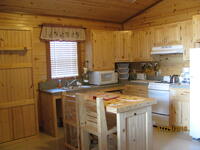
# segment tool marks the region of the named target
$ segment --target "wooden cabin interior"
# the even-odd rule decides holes
[[[200,125],[199,116],[198,90],[199,79],[198,52],[200,45],[200,0],[70,0],[0,0],[0,150],[23,150],[27,149],[34,150],[108,150],[200,150]],[[96,129],[86,128],[88,124],[92,124]],[[110,124],[115,125],[113,130],[109,128]]]

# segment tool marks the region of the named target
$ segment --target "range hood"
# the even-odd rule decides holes
[[[157,55],[172,54],[183,53],[184,51],[184,46],[182,45],[173,45],[169,46],[165,46],[157,47],[153,47],[151,53],[152,55],[156,55],[157,53]]]

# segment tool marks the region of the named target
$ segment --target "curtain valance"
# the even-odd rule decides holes
[[[85,40],[85,30],[81,28],[61,27],[63,26],[59,27],[51,26],[44,26],[46,25],[42,26],[41,39],[44,40],[53,41],[51,40],[58,41],[81,41]]]

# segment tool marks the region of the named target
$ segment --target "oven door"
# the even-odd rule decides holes
[[[153,90],[149,89],[148,92],[148,97],[153,98],[157,100],[157,104],[153,105],[152,108],[152,112],[156,114],[165,115],[167,115],[168,117],[169,113],[169,91],[159,90]]]

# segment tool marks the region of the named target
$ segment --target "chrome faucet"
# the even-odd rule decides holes
[[[66,81],[66,85],[65,83],[66,87],[67,87],[71,86],[74,82],[78,82],[77,81],[76,77],[74,80],[70,81]]]

